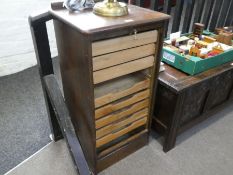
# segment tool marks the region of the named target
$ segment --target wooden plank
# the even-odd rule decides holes
[[[104,145],[105,144],[110,142],[121,136],[122,136],[135,129],[141,126],[146,124],[147,120],[147,117],[144,118],[139,120],[133,123],[129,126],[117,132],[113,133],[110,134],[97,140],[96,143],[96,147],[98,148]]]
[[[181,18],[182,12],[183,10],[184,0],[177,0],[176,3],[175,11],[174,16],[172,28],[172,33],[175,32],[177,32],[179,29]]]
[[[131,97],[126,100],[119,102],[115,104],[110,104],[101,108],[100,108],[96,110],[95,111],[95,118],[98,119],[113,112],[128,106],[138,102],[149,97],[150,91],[148,88],[147,90],[145,90],[139,93],[135,94]]]
[[[98,154],[98,158],[100,158],[107,155],[108,154],[121,147],[127,144],[127,143],[134,142],[134,140],[141,136],[143,134],[147,133],[148,131],[149,130],[144,130],[128,138],[127,139],[120,142],[115,145],[110,147],[111,148],[108,148],[103,151],[102,151]]]
[[[228,12],[225,23],[224,27],[225,26],[232,26],[233,24],[233,1],[231,1],[230,7],[229,7]]]
[[[34,27],[34,26],[42,24],[52,19],[52,15],[47,11],[44,12],[39,14],[30,15],[29,18],[29,22],[32,27]]]
[[[136,5],[141,7],[145,6],[144,5],[145,0],[136,0]]]
[[[118,113],[112,114],[105,117],[101,118],[98,120],[96,120],[96,129],[98,129],[107,125],[123,118],[127,116],[131,115],[136,112],[147,107],[148,107],[149,103],[149,100],[147,99],[145,100],[144,100],[131,106],[131,107],[122,111]]]
[[[159,0],[151,0],[150,3],[150,9],[156,11],[158,11],[159,7]]]
[[[220,12],[223,2],[223,0],[217,0],[217,2],[216,0],[213,8],[212,13],[212,14],[209,26],[209,30],[213,32],[215,30],[218,19]]]
[[[228,10],[230,7],[231,0],[224,0],[221,10],[220,15],[219,13],[219,18],[217,23],[217,27],[224,27],[224,25],[225,23]]]
[[[202,12],[203,14],[203,9],[205,1],[201,0],[196,0],[195,6],[194,9],[195,9],[193,23],[190,25],[192,25],[191,28],[193,28],[193,24],[196,23],[200,23],[201,22]]]
[[[141,58],[151,55],[154,55],[155,53],[155,44],[153,43],[154,44],[150,44],[133,48],[120,51],[108,54],[95,57],[93,57],[93,71],[95,71],[109,67],[127,62]]]
[[[147,145],[149,141],[148,132],[142,134],[136,138],[131,142],[128,142],[128,143],[113,151],[112,153],[98,159],[97,166],[97,171],[100,172],[105,169],[112,165],[113,164],[118,162],[122,159],[132,154],[141,148]]]
[[[76,135],[74,127],[71,121],[71,119],[63,97],[61,91],[57,82],[54,75],[49,75],[44,77],[45,86],[48,93],[49,98],[51,99],[52,105],[56,113],[56,117],[64,137],[68,145],[68,147],[76,167],[78,170],[78,174],[81,175],[90,175],[89,167],[85,158],[82,148],[78,139]]]
[[[157,30],[153,30],[153,31],[144,32],[142,33],[134,34],[127,36],[119,37],[117,38],[100,41],[99,41],[92,43],[92,56],[96,56],[100,55],[117,51],[126,49],[143,45],[147,44],[154,43],[157,41]],[[132,32],[134,32],[133,30]]]
[[[98,139],[102,137],[118,130],[138,120],[147,116],[148,116],[148,108],[146,108],[142,110],[135,113],[131,116],[126,119],[116,123],[113,123],[109,125],[97,130],[96,133],[96,138]]]
[[[97,98],[96,100],[95,98],[95,107],[97,108],[104,105],[117,100],[124,97],[132,94],[139,91],[144,89],[149,88],[150,82],[150,81],[151,80],[147,79],[141,82],[137,83],[128,89],[115,93],[110,93],[105,95],[105,96]]]
[[[172,2],[172,0],[164,0],[163,12],[167,14],[171,14]],[[165,37],[164,35],[165,39],[167,37],[168,27],[169,22],[167,21],[166,20],[164,29],[164,33]]]
[[[38,67],[41,81],[42,85],[43,94],[44,94],[45,101],[51,132],[53,136],[54,141],[56,141],[62,138],[63,138],[62,133],[55,115],[51,102],[45,89],[44,81],[41,79],[45,76],[54,73],[53,68],[50,49],[47,30],[46,23],[44,23],[52,18],[50,14],[47,11],[37,16],[31,16],[29,17],[29,21],[34,48],[35,50]]]
[[[155,56],[151,56],[147,57],[133,61],[123,64],[112,67],[94,72],[93,74],[94,84],[96,84],[109,80],[122,76],[128,74],[141,70],[148,68],[153,66],[155,58],[153,57]]]
[[[171,13],[172,4],[172,0],[164,0],[164,4],[163,11],[164,13],[169,14]]]
[[[205,23],[205,29],[209,28],[208,27],[209,22],[211,14],[212,9],[214,2],[213,4],[213,0],[206,0],[205,3],[203,11],[202,20],[201,20],[204,25]]]
[[[188,0],[190,1],[185,1],[186,5],[185,13],[184,16],[184,20],[182,28],[182,33],[188,33],[189,31],[190,26],[193,13],[194,6],[195,2],[195,0]]]

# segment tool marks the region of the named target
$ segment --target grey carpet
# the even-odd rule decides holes
[[[50,131],[48,123],[44,100],[42,92],[41,85],[37,68],[33,67],[17,74],[8,76],[0,78],[0,175],[6,172],[40,149],[50,141],[49,137]]]
[[[177,138],[177,147],[166,154],[162,151],[161,143],[164,140],[153,133],[149,145],[145,147],[101,173],[101,175],[145,175],[149,174],[156,175],[194,175],[198,174],[203,175],[233,175],[233,112],[233,104],[209,119],[189,130]],[[6,77],[0,79],[0,156],[0,174],[3,174],[50,142],[49,135],[50,134],[45,106],[39,78],[37,68],[33,67],[20,73]],[[63,153],[58,156],[58,166],[54,166],[54,161],[57,158],[55,153],[42,153],[42,157],[31,162],[30,166],[23,166],[20,171],[14,170],[11,175],[19,175],[23,173],[13,173],[16,172],[28,172],[22,174],[26,175],[32,174],[36,168],[41,167],[44,174],[51,174],[50,166],[55,168],[54,172],[61,171],[65,175],[70,175],[66,169],[66,166],[61,166],[70,158],[66,156],[66,151],[62,152],[58,151],[57,154]],[[55,67],[55,72],[59,73],[57,61]],[[64,147],[58,145],[58,150]]]
[[[233,141],[232,137],[233,133],[233,104],[222,111],[216,114],[211,118],[196,126],[178,137],[177,146],[172,150],[167,153],[163,153],[161,144],[162,138],[158,139],[156,133],[152,133],[149,144],[141,149],[115,164],[99,174],[100,175],[233,175],[233,150],[232,152],[233,145]],[[56,143],[53,142],[37,154],[21,165],[11,171],[7,175],[66,175],[76,175],[74,167],[66,145],[63,139]],[[156,139],[154,139],[154,134],[155,134]]]

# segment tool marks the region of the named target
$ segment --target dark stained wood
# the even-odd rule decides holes
[[[231,0],[224,0],[222,6],[221,11],[219,15],[219,18],[217,23],[217,27],[224,27],[224,26],[226,19],[229,7],[230,7]]]
[[[82,35],[81,33],[74,29],[69,27],[61,21],[55,20],[54,23],[60,63],[61,72],[64,94],[67,106],[69,110],[74,126],[82,147],[85,155],[90,168],[92,172],[96,173],[96,169],[95,138],[94,98],[93,81],[92,73],[91,54],[91,45],[90,41],[87,36]]]
[[[30,26],[34,26],[39,25],[48,21],[52,19],[52,15],[48,12],[50,11],[45,11],[39,14],[36,14],[30,15],[28,19]]]
[[[86,175],[90,174],[89,168],[83,154],[83,152],[78,140],[74,132],[75,132],[66,108],[63,98],[56,82],[54,78],[53,72],[53,68],[48,38],[46,26],[46,21],[47,21],[53,18],[47,11],[37,16],[29,16],[29,23],[31,28],[31,32],[35,49],[38,66],[44,95],[49,119],[50,127],[55,141],[56,141],[64,137],[66,139],[71,155],[73,158],[75,166],[77,169],[77,174],[82,175]]]
[[[217,0],[217,2],[216,0],[213,8],[212,15],[210,23],[209,28],[210,31],[214,31],[216,27],[216,25],[218,21],[219,20],[217,19],[222,20],[224,19],[219,19],[220,11],[222,7],[223,3],[223,0]]]
[[[73,124],[91,172],[95,174],[123,158],[148,143],[149,126],[150,126],[153,110],[154,96],[160,63],[164,29],[164,22],[169,19],[169,15],[167,15],[138,7],[130,5],[130,15],[116,18],[102,17],[95,15],[89,10],[77,13],[70,13],[65,9],[58,9],[49,11],[55,19],[54,23],[61,69],[62,80],[65,99]],[[149,102],[147,107],[149,108],[149,116],[144,120],[136,121],[128,126],[117,131],[112,131],[107,135],[98,139],[95,123],[97,115],[94,113],[100,109],[104,111],[106,106],[95,109],[95,103],[94,92],[96,87],[102,87],[95,84],[93,77],[96,78],[93,68],[93,57],[94,53],[91,43],[107,39],[116,38],[133,35],[135,31],[138,33],[142,33],[153,30],[157,30],[159,34],[153,37],[157,37],[157,41],[153,41],[155,48],[155,55],[151,56],[152,60],[150,65],[151,83],[147,91],[149,96]],[[147,132],[116,150],[110,148],[119,142],[124,141],[125,137],[133,136],[142,127]],[[116,110],[124,110],[122,105],[119,109],[112,108],[113,104],[126,104],[128,98],[130,98],[132,103],[136,103],[137,98],[131,98],[129,96],[119,99],[115,102],[108,104],[110,113],[115,112],[120,112]],[[113,151],[99,159],[98,155],[100,148],[102,152],[106,149]],[[124,74],[131,74],[139,69],[132,67],[133,70]],[[123,63],[117,66],[123,67],[127,63]],[[98,70],[102,72],[110,68]],[[99,82],[100,85],[107,82]],[[147,67],[142,69],[148,69]],[[106,134],[104,132],[102,136]]]
[[[112,153],[100,159],[99,158],[98,168],[97,166],[98,172],[99,172],[103,170],[125,157],[131,154],[147,144],[148,142],[148,134],[144,133],[146,134],[143,134],[139,137],[134,140],[134,141],[127,144],[116,150]]]
[[[233,92],[233,71],[232,62],[223,65],[193,76],[190,76],[179,71],[165,64],[165,71],[160,73],[159,78],[158,90],[157,91],[154,115],[152,126],[154,128],[160,133],[165,135],[164,150],[166,152],[173,148],[175,145],[175,141],[177,136],[184,131],[214,114],[215,113],[222,109],[228,104],[233,102],[232,94]]]
[[[196,84],[197,84],[201,83],[207,79],[209,79],[218,75],[226,71],[228,71],[232,69],[232,63],[227,63],[223,65],[209,70],[199,74],[192,76],[186,74],[172,67],[165,64],[165,71],[159,74],[159,81],[160,82],[168,88],[177,93]]]
[[[177,32],[179,29],[180,24],[181,20],[182,11],[183,11],[184,0],[178,0],[176,1],[175,12],[173,20],[172,29],[173,30],[170,32],[174,33],[172,32]]]
[[[167,14],[171,14],[172,2],[172,0],[164,0],[164,3],[163,12]]]
[[[196,0],[188,0],[190,1],[185,1],[186,5],[186,7],[184,15],[184,20],[182,28],[182,33],[188,33],[189,31],[190,26],[191,22],[191,17],[192,19],[193,12],[195,1]]]
[[[167,14],[171,14],[172,2],[172,0],[164,0],[163,12]],[[168,32],[168,27],[169,21],[166,21],[166,23],[164,29],[164,36],[166,39]]]
[[[77,137],[75,133],[75,130],[70,118],[68,110],[66,106],[65,102],[58,84],[55,78],[55,75],[51,74],[44,77],[43,79],[45,83],[46,92],[48,93],[49,99],[50,99],[55,112],[56,112],[56,117],[61,128],[64,137],[66,141],[72,156],[74,163],[79,175],[90,175],[90,171],[81,146]]]
[[[46,21],[51,19],[51,15],[46,11],[38,16],[30,16],[29,18],[29,22],[35,50],[37,61],[40,77],[42,81],[42,77],[51,74],[53,74],[53,68],[50,50],[49,45],[47,30],[46,25]],[[53,139],[56,141],[62,138],[63,138],[60,128],[53,109],[51,103],[51,102],[46,91],[45,90],[45,86],[43,80],[42,83],[42,87],[46,105],[49,121],[50,126],[52,135],[53,135]]]
[[[134,0],[136,1],[136,5],[142,7],[144,6],[145,0]]]
[[[215,1],[217,0],[206,0],[205,3],[203,11],[202,19],[201,21],[204,25],[205,23],[205,29],[209,28],[208,27],[209,22],[211,15],[212,9],[214,2]]]
[[[158,11],[159,5],[159,0],[154,0],[150,2],[150,9],[153,10]]]
[[[164,0],[162,5],[158,9],[158,5],[159,1],[157,0],[150,0],[150,4],[149,8],[157,11],[163,9],[163,12],[167,14],[171,14],[171,10],[173,7],[175,11],[174,14],[174,20],[169,21],[172,26],[172,32],[177,32],[181,28],[183,33],[188,31],[193,28],[193,24],[198,22],[199,23],[205,23],[205,29],[208,29],[213,32],[216,27],[232,26],[233,22],[233,2],[230,0],[177,0],[176,3],[171,3],[175,1],[169,0]],[[135,4],[142,7],[144,5],[144,1],[137,0]],[[167,31],[168,25],[168,21],[165,27],[165,38],[170,32]],[[180,19],[184,17],[184,21]]]
[[[73,27],[77,30],[85,35],[89,34],[90,35],[95,35],[100,32],[119,30],[122,28],[126,27],[131,28],[136,25],[141,24],[141,25],[146,24],[153,22],[153,23],[162,21],[170,19],[169,15],[164,14],[159,12],[154,12],[150,10],[146,9],[143,9],[139,7],[131,5],[129,5],[129,10],[132,12],[128,15],[121,17],[104,17],[93,14],[91,10],[85,10],[84,12],[76,13],[68,13],[66,9],[56,10],[51,10],[50,13],[55,17],[67,24]]]
[[[150,98],[151,102],[152,103],[150,104],[155,104],[156,100],[155,98],[156,94],[157,87],[158,81],[157,81],[159,74],[160,65],[162,52],[162,46],[164,45],[160,44],[157,44],[156,53],[155,58],[157,58],[156,64],[154,70],[152,71],[154,71],[153,75],[154,75],[152,78],[153,83],[151,84],[154,86],[150,87],[154,90],[153,91]],[[163,43],[164,39],[164,28],[160,27],[158,30],[158,37],[157,42],[159,43]],[[149,131],[151,130],[152,118],[153,117],[150,117],[148,123],[148,127]],[[152,105],[150,109],[150,114],[148,115],[153,116],[154,106],[155,105]],[[165,22],[164,27],[166,23],[167,22]]]
[[[166,133],[164,146],[163,147],[163,151],[166,152],[168,151],[175,146],[177,133],[178,131],[178,127],[179,127],[182,114],[183,111],[182,110],[186,96],[185,96],[186,94],[184,93],[180,95],[179,95],[176,100],[175,106],[175,110],[173,115],[171,119],[169,120],[168,120]]]
[[[233,1],[231,1],[231,3],[229,7],[226,19],[224,27],[225,26],[232,26],[233,24],[233,16],[232,18],[233,14]]]
[[[203,11],[203,9],[205,1],[201,0],[196,0],[195,3],[195,9],[196,9],[194,13],[194,20],[192,25],[191,23],[192,27],[194,23],[200,23],[201,22],[201,18]]]

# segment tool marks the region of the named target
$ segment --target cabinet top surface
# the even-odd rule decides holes
[[[50,13],[58,19],[72,26],[77,29],[83,33],[91,34],[92,33],[108,30],[111,30],[119,28],[124,27],[141,24],[144,24],[152,22],[157,22],[165,20],[167,20],[171,17],[169,15],[143,8],[132,5],[128,5],[129,11],[129,15],[124,16],[120,17],[105,17],[96,15],[91,11],[93,10],[87,10],[80,12],[72,13],[65,9],[54,10],[50,10]]]

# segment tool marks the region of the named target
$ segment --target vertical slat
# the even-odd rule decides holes
[[[190,28],[188,29],[193,30],[194,24],[195,23],[200,23],[201,21],[201,19],[203,12],[204,5],[205,1],[201,0],[195,0],[195,2],[193,14],[191,21]]]
[[[214,31],[214,30],[216,27],[217,22],[220,12],[223,2],[223,0],[216,0],[212,11],[212,16],[210,21],[209,28],[210,31]]]
[[[173,0],[164,0],[163,12],[167,14],[170,14],[171,13],[172,1]],[[169,22],[167,21],[165,25],[165,31],[164,29],[165,35],[164,33],[165,37],[167,37],[168,27]]]
[[[183,10],[184,0],[177,0],[175,9],[174,20],[173,18],[172,32],[177,32],[179,29],[181,18],[182,12]]]
[[[40,15],[33,17],[29,17],[29,22],[32,36],[36,55],[39,70],[45,101],[48,114],[49,122],[51,130],[52,133],[55,141],[59,140],[59,139],[63,138],[63,136],[57,120],[56,117],[55,113],[52,106],[51,102],[45,89],[44,81],[41,79],[45,76],[54,73],[53,68],[51,56],[49,43],[46,25],[46,21],[50,20],[51,18],[50,14],[47,12]]]
[[[136,5],[142,7],[144,6],[144,0],[136,0]]]
[[[195,8],[196,10],[195,9],[194,19],[193,23],[196,23],[201,21],[201,17],[203,12],[204,2],[206,1],[200,0],[196,0]]]
[[[182,28],[182,33],[186,33],[190,30],[189,29],[191,22],[193,12],[195,1],[196,0],[187,0],[186,2],[185,0],[186,6],[187,4],[185,11],[184,20]]]
[[[173,0],[164,0],[163,12],[167,14],[170,14],[171,13],[172,1]]]
[[[218,20],[217,25],[217,27],[223,27],[225,23],[226,19],[227,13],[230,7],[230,4],[232,0],[224,0],[221,10]]]
[[[231,0],[231,2],[228,12],[225,23],[225,26],[229,26],[233,25],[233,1]]]
[[[150,9],[153,10],[158,11],[159,4],[159,0],[151,0],[150,3]]]
[[[205,3],[203,11],[204,12],[202,18],[202,20],[201,20],[204,25],[205,23],[205,29],[209,28],[208,27],[209,20],[211,15],[212,8],[215,0],[206,0]]]

